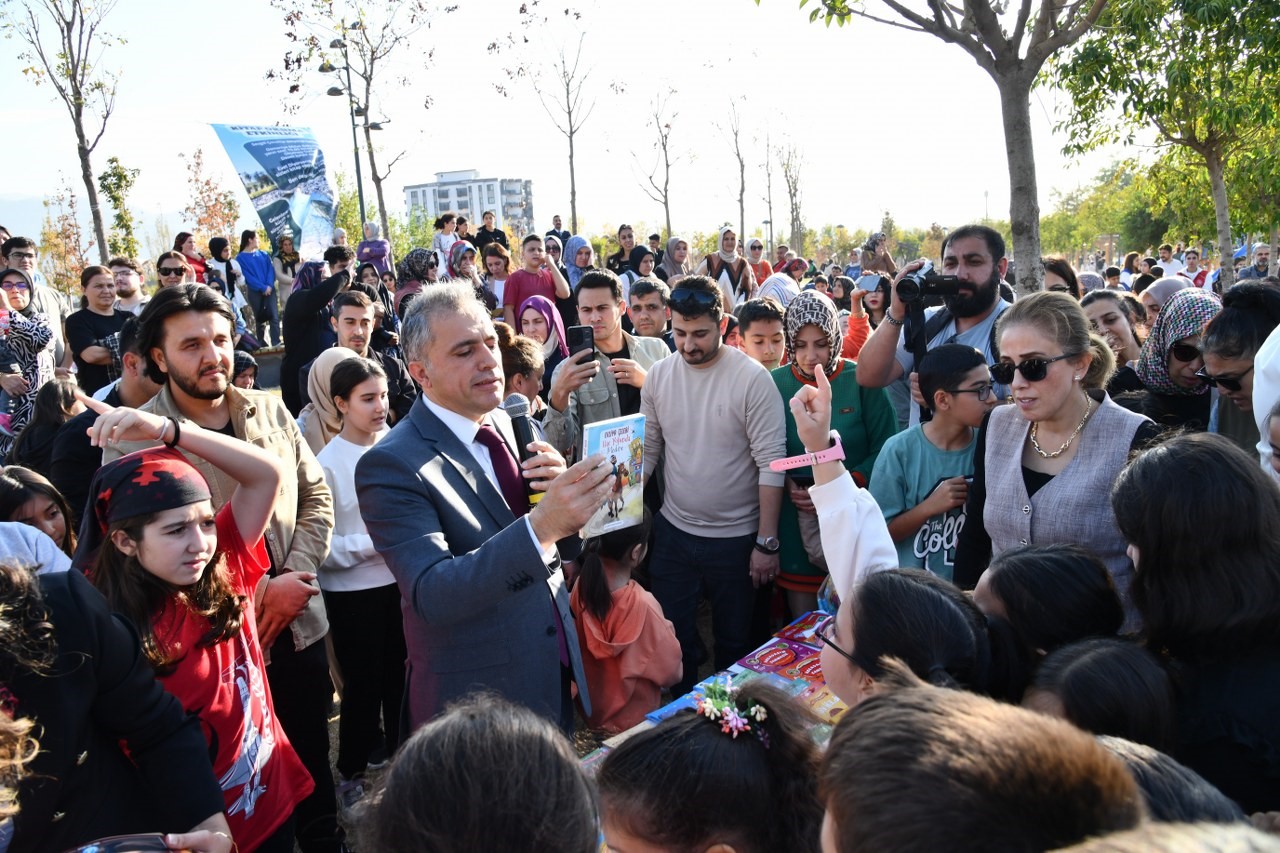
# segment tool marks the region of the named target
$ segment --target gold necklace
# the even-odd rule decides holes
[[[1037,440],[1038,422],[1033,422],[1030,429],[1030,438],[1034,451],[1044,459],[1053,459],[1059,457],[1068,449],[1073,441],[1081,432],[1090,416],[1092,409],[1092,399],[1086,394],[1086,412],[1074,430],[1057,450],[1051,453],[1043,450]]]

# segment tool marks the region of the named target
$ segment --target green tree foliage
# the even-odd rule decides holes
[[[1071,95],[1071,109],[1061,126],[1070,136],[1069,150],[1085,150],[1116,139],[1133,139],[1139,129],[1153,128],[1165,144],[1186,148],[1206,170],[1215,214],[1215,229],[1225,269],[1224,285],[1230,285],[1231,220],[1225,175],[1230,158],[1255,146],[1261,129],[1277,120],[1276,94],[1280,89],[1280,0],[1114,0],[1107,9],[1098,28],[1050,66],[1048,78]],[[1113,115],[1118,101],[1123,113],[1117,120]]]
[[[127,198],[141,170],[125,168],[117,157],[109,157],[108,167],[98,178],[99,189],[108,200],[114,211],[111,230],[107,237],[109,254],[114,257],[121,256],[138,259],[140,248],[135,232],[135,221],[127,206]]]
[[[966,0],[961,4],[926,0],[816,0],[809,14],[810,21],[842,25],[857,17],[932,36],[965,51],[994,82],[999,93],[1010,181],[1010,215],[1013,249],[1017,258],[1040,257],[1040,216],[1034,150],[1030,118],[1030,92],[1044,64],[1060,50],[1076,42],[1088,32],[1110,0],[1078,0],[1071,2],[1044,0]],[[1017,269],[1018,287],[1025,293],[1041,289],[1042,275],[1040,264],[1021,264]],[[799,0],[802,10],[811,0]]]

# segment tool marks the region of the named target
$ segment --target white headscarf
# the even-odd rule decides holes
[[[726,253],[723,249],[723,239],[726,233],[733,233],[737,236],[735,231],[731,226],[727,225],[720,229],[717,242],[717,253],[724,262],[729,263],[733,263],[739,257],[735,248],[734,252]]]

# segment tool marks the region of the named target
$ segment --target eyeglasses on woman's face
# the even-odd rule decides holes
[[[861,667],[852,653],[841,648],[834,642],[833,637],[836,625],[836,616],[828,614],[815,627],[815,636],[820,646],[828,646],[854,665]]]

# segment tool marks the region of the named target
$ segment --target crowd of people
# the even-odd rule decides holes
[[[1220,849],[1280,848],[1280,675],[1280,287],[1267,273],[1269,247],[1255,246],[1229,289],[1181,245],[1095,271],[1044,257],[1045,291],[1015,297],[1005,240],[988,226],[968,225],[948,233],[938,259],[896,259],[880,233],[844,263],[812,261],[724,226],[702,259],[684,238],[617,229],[617,251],[598,259],[588,238],[563,231],[509,236],[489,211],[473,234],[464,216],[441,215],[432,244],[399,253],[371,222],[354,248],[340,228],[320,259],[301,257],[287,236],[269,254],[253,232],[209,239],[204,253],[186,231],[156,260],[153,290],[132,257],[84,269],[75,310],[43,278],[34,241],[2,233],[0,285],[0,851],[63,851],[121,833],[160,833],[167,848],[201,851],[558,850]],[[827,741],[805,705],[768,683],[702,680],[742,659],[788,621],[815,611],[824,684],[846,708]],[[618,465],[584,449],[585,426],[643,414],[642,523],[582,539],[583,525],[619,489]],[[626,737],[587,772],[568,739],[581,730]],[[261,388],[255,352],[281,345],[278,394]],[[652,725],[645,715],[702,683],[688,708]],[[327,727],[337,693],[336,743]]]

